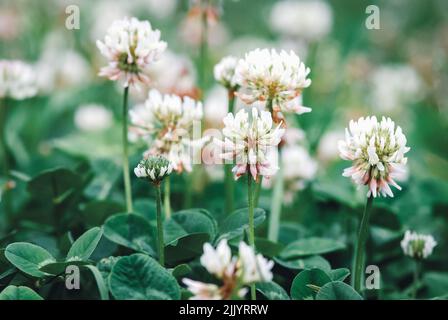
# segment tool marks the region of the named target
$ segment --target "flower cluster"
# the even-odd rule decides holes
[[[274,111],[292,112],[299,106],[297,104],[289,105],[286,104],[300,96],[303,90],[311,85],[311,80],[307,78],[310,71],[293,51],[287,52],[282,50],[279,54],[275,49],[256,49],[246,54],[244,59],[240,59],[235,70],[235,81],[241,88],[241,92],[237,93],[244,102],[250,104],[256,101],[272,101]]]
[[[153,156],[142,160],[134,170],[135,175],[139,178],[149,179],[153,184],[159,184],[165,177],[170,175],[173,169],[171,163],[166,158],[159,156]]]
[[[273,148],[277,146],[280,142],[285,130],[279,126],[275,127],[270,112],[264,111],[259,112],[256,108],[252,108],[252,119],[249,120],[249,114],[243,109],[239,111],[236,115],[229,113],[223,120],[225,126],[223,130],[224,141],[215,140],[216,143],[223,151],[220,158],[231,161],[236,160],[236,166],[232,169],[236,179],[248,172],[252,175],[255,181],[259,175],[269,177],[273,175],[279,169],[268,158],[267,153]]]
[[[15,60],[0,60],[0,98],[7,97],[18,100],[22,100],[36,95],[37,91],[36,76],[32,67],[24,62]]]
[[[167,44],[160,40],[160,31],[152,29],[151,24],[147,21],[140,21],[135,18],[125,18],[122,20],[115,20],[108,30],[104,42],[97,40],[97,45],[102,55],[108,59],[109,64],[101,69],[99,75],[104,76],[112,80],[124,79],[124,87],[137,83],[149,84],[148,67],[159,58],[161,54],[166,48]]]
[[[202,103],[196,101],[188,97],[182,98],[176,95],[162,95],[158,90],[151,90],[145,103],[144,106],[140,106],[130,111],[130,118],[132,126],[130,129],[132,133],[142,138],[151,139],[151,148],[148,150],[147,155],[163,155],[172,163],[173,169],[179,172],[192,170],[192,150],[201,146],[206,141],[203,138],[193,139],[190,135],[195,123],[199,123],[203,116]]]
[[[106,129],[110,128],[113,122],[113,116],[112,112],[102,105],[96,104],[86,104],[78,107],[75,113],[74,117],[74,121],[77,128],[83,131],[90,132],[95,132],[102,131]]]
[[[254,283],[271,281],[273,276],[271,270],[275,262],[266,260],[261,254],[256,254],[252,248],[242,241],[239,245],[239,252],[238,257],[232,257],[231,249],[228,245],[226,240],[221,240],[215,250],[210,244],[204,244],[204,252],[200,259],[202,266],[210,273],[222,281],[222,286],[194,281],[190,279],[183,279],[183,282],[194,295],[191,299],[200,300],[225,300],[235,298],[242,298],[247,292],[246,286]]]
[[[403,156],[411,149],[405,145],[407,141],[400,127],[396,125],[390,118],[382,118],[381,122],[377,121],[377,117],[373,117],[361,118],[357,121],[350,120],[349,129],[346,129],[346,138],[338,143],[341,158],[345,160],[349,160],[353,162],[352,166],[344,170],[343,175],[347,177],[351,177],[356,184],[361,185],[367,185],[369,189],[367,196],[371,196],[376,197],[380,195],[393,197],[393,193],[389,184],[401,191],[401,187],[396,183],[395,179],[399,180],[405,178],[407,158]]]
[[[403,250],[404,254],[417,259],[426,259],[430,255],[431,255],[434,248],[437,244],[432,235],[428,235],[420,234],[407,230],[403,239],[401,242],[401,246]]]
[[[235,79],[235,69],[237,65],[238,61],[235,57],[231,56],[227,56],[222,59],[214,68],[214,74],[215,80],[222,84],[226,88],[230,90],[236,90],[237,86]]]

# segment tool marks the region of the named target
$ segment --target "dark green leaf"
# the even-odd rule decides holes
[[[147,220],[138,215],[125,213],[127,214],[117,214],[107,219],[104,226],[104,234],[109,240],[113,242],[131,249],[153,255],[154,253],[152,246],[154,242],[153,231]]]
[[[249,228],[248,208],[244,208],[246,209],[241,209],[234,212],[223,221],[220,227],[220,236],[218,241],[225,238],[227,239],[231,239],[241,235]],[[259,208],[254,209],[254,226],[256,227],[263,223],[266,217],[266,214],[264,210]]]
[[[344,281],[350,274],[350,270],[346,268],[340,268],[338,269],[330,270],[329,275],[333,282],[334,281]]]
[[[333,281],[335,282],[330,282],[325,285],[321,288],[316,296],[316,300],[363,300],[363,298],[350,286],[342,282],[338,281]]]
[[[310,255],[317,255],[331,252],[343,249],[345,248],[345,245],[342,243],[333,239],[324,238],[320,238],[312,237],[314,238],[301,239],[287,245],[284,249],[280,254],[281,259],[292,259],[292,258]]]
[[[16,242],[18,243],[13,243],[7,246],[5,250],[5,255],[9,262],[10,262],[16,267],[23,272],[35,277],[42,277],[47,274],[41,271],[40,272],[40,268],[50,263],[56,262],[55,258],[46,250],[41,247],[35,245],[30,243],[20,242]]]
[[[98,227],[94,227],[86,232],[82,235],[74,242],[69,251],[67,255],[67,261],[84,261],[88,259],[96,248],[102,236],[103,232],[102,228]]]
[[[318,269],[302,270],[293,280],[290,292],[292,299],[299,300],[305,300],[310,299],[315,297],[316,291],[311,288],[310,289],[310,285],[317,287],[321,287],[332,280],[330,278],[323,270]]]
[[[119,300],[176,300],[180,298],[180,289],[175,278],[156,261],[147,255],[141,254],[134,254],[130,256],[120,258],[113,267],[109,279],[109,287],[114,297]]]
[[[6,287],[0,294],[0,300],[43,300],[43,298],[30,288],[22,286],[16,287],[18,286],[9,285],[11,286]]]

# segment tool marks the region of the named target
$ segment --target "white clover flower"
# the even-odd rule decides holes
[[[361,118],[357,121],[350,120],[349,129],[346,129],[346,135],[345,140],[339,141],[338,145],[341,158],[345,160],[349,160],[353,162],[352,166],[344,170],[343,176],[351,177],[356,184],[361,185],[367,185],[369,189],[367,196],[371,196],[376,197],[380,195],[394,197],[389,184],[401,191],[401,187],[396,183],[395,179],[400,180],[405,178],[407,158],[403,156],[411,149],[405,145],[407,141],[400,126],[395,126],[395,124],[390,118],[382,118],[382,122],[378,122],[376,117],[371,117]]]
[[[21,100],[35,96],[37,92],[36,76],[35,72],[31,66],[21,61],[15,60],[0,60],[0,98],[8,97],[17,100]]]
[[[181,280],[187,287],[187,289],[194,295],[189,300],[222,300],[223,296],[221,295],[220,288],[214,284],[210,284],[192,280],[185,278]]]
[[[249,292],[245,286],[258,282],[267,282],[272,280],[272,274],[271,270],[275,262],[266,260],[261,254],[256,255],[253,249],[243,242],[240,243],[238,257],[232,257],[231,251],[225,239],[220,241],[216,249],[209,244],[204,244],[204,253],[201,257],[200,262],[206,268],[208,272],[214,275],[222,282],[221,286],[194,281],[190,279],[183,279],[183,282],[194,295],[191,299],[200,300],[208,299],[211,300],[225,300],[237,297],[242,298]]]
[[[151,90],[145,103],[144,107],[140,106],[130,111],[130,117],[131,125],[130,132],[138,137],[145,139],[152,138],[151,144],[151,148],[147,151],[146,155],[162,155],[169,159],[173,166],[173,169],[179,172],[192,170],[192,153],[203,145],[207,141],[206,138],[198,138],[190,137],[193,126],[197,123],[199,124],[203,116],[202,103],[187,97],[182,98],[176,95],[162,95],[158,90]]]
[[[338,140],[344,139],[344,130],[334,130],[325,133],[320,139],[317,154],[320,161],[327,162],[332,161],[339,158]]]
[[[160,31],[152,29],[151,24],[147,21],[141,21],[135,18],[123,18],[125,19],[115,21],[110,27],[107,32],[104,42],[98,40],[97,45],[102,55],[108,59],[109,64],[101,69],[99,75],[104,76],[112,80],[124,79],[124,87],[138,83],[149,84],[148,68],[153,63],[158,60],[160,55],[166,49],[167,43],[160,40]]]
[[[137,166],[134,170],[135,175],[139,178],[149,179],[152,183],[158,184],[166,177],[170,175],[173,169],[172,165],[171,165],[170,161],[163,157],[159,156],[154,156],[142,160]]]
[[[87,104],[79,106],[77,109],[74,116],[74,121],[77,128],[83,131],[89,132],[93,132],[102,131],[106,129],[111,127],[113,120],[113,115],[111,111],[107,109],[102,105],[96,104]]]
[[[152,87],[164,93],[177,94],[175,95],[183,96],[187,95],[193,97],[197,96],[196,77],[196,72],[192,61],[186,56],[177,54],[171,51],[167,50],[160,58],[158,62],[149,68],[149,74],[152,80],[153,80]]]
[[[209,273],[214,275],[218,278],[222,278],[226,275],[233,270],[234,261],[232,261],[232,256],[230,248],[227,243],[227,240],[223,239],[219,243],[216,250],[208,243],[204,244],[203,249],[204,252],[200,259],[201,264],[206,268]]]
[[[56,88],[63,88],[76,86],[88,82],[91,77],[90,67],[87,61],[77,52],[73,50],[68,50],[55,45],[47,48],[40,58],[36,66],[37,80],[38,87],[41,92],[50,93]]]
[[[240,267],[241,276],[244,284],[250,284],[258,282],[268,282],[272,280],[273,276],[271,270],[274,266],[274,262],[266,259],[260,254],[256,254],[253,248],[242,241],[239,246],[239,258],[238,263]]]
[[[404,254],[417,259],[425,259],[432,254],[434,248],[437,244],[432,235],[428,235],[420,234],[407,230],[403,239],[401,242],[401,246],[403,250]]]
[[[311,80],[307,78],[310,71],[293,51],[287,52],[282,50],[279,54],[275,49],[256,49],[246,54],[244,59],[240,59],[235,71],[235,81],[241,88],[238,96],[245,102],[250,104],[256,101],[263,101],[272,100],[274,111],[277,107],[280,111],[289,112],[293,111],[297,112],[304,111],[298,104],[287,105],[288,102],[300,96],[303,90],[311,85]]]
[[[285,130],[278,126],[274,128],[271,113],[266,111],[261,111],[260,114],[256,108],[252,108],[252,117],[249,121],[249,115],[243,108],[234,116],[231,112],[223,119],[225,126],[223,130],[224,141],[215,139],[216,144],[222,148],[221,158],[228,160],[236,160],[236,165],[232,170],[236,179],[248,172],[250,173],[255,181],[259,175],[269,177],[273,175],[279,169],[268,159],[267,154],[271,148],[276,147],[280,142]]]
[[[235,90],[237,86],[235,79],[235,71],[238,61],[237,57],[229,56],[225,56],[219,63],[215,65],[214,70],[214,74],[215,80],[222,84],[225,88]]]
[[[371,97],[371,103],[376,106],[379,110],[386,111],[400,110],[400,107],[418,99],[421,96],[423,88],[423,83],[416,70],[412,66],[406,65],[384,65],[374,70],[371,77],[371,81],[373,88]]]
[[[331,31],[333,20],[332,10],[329,4],[323,1],[316,0],[296,1],[287,0],[285,1],[277,1],[272,8],[270,18],[270,23],[271,29],[284,35],[309,41],[317,41],[323,38]]]

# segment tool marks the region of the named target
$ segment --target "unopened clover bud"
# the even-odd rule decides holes
[[[155,184],[159,184],[165,177],[170,175],[172,171],[172,166],[169,160],[164,157],[160,156],[151,156],[142,160],[134,170],[135,175],[139,178],[147,179]]]

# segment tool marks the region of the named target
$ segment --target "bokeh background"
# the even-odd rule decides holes
[[[207,46],[201,50],[201,19],[191,8],[191,0],[138,0],[60,1],[2,0],[0,4],[0,58],[24,60],[32,64],[38,75],[39,93],[37,97],[19,102],[8,101],[7,140],[13,163],[12,203],[15,220],[13,231],[2,222],[0,229],[0,249],[14,241],[29,241],[43,246],[56,255],[63,248],[67,231],[80,232],[87,225],[99,225],[110,215],[123,210],[120,158],[120,112],[123,90],[116,84],[97,76],[99,68],[106,63],[95,46],[96,40],[103,39],[106,29],[114,20],[129,16],[147,19],[160,30],[169,50],[153,70],[154,84],[160,91],[192,96],[204,102],[207,128],[219,128],[227,109],[226,91],[213,80],[213,66],[225,55],[243,56],[249,50],[266,47],[295,50],[311,69],[312,86],[304,92],[304,104],[314,110],[310,113],[292,118],[296,142],[305,153],[298,157],[304,163],[292,163],[291,168],[302,165],[303,171],[295,174],[291,189],[286,188],[280,239],[282,243],[308,236],[331,237],[347,243],[349,249],[325,257],[333,267],[351,267],[351,247],[364,201],[364,191],[357,191],[349,180],[340,175],[347,164],[338,159],[337,144],[350,120],[366,115],[389,116],[402,128],[408,139],[409,176],[401,192],[395,192],[396,197],[376,201],[369,244],[370,262],[381,267],[382,289],[369,293],[374,298],[406,298],[412,281],[412,264],[402,253],[399,243],[406,229],[432,234],[438,243],[433,256],[425,262],[420,294],[425,298],[446,297],[448,293],[448,41],[448,2],[443,0],[407,0],[385,1],[343,0],[323,1],[225,0],[216,2],[216,11],[209,16]],[[173,206],[177,210],[187,206],[208,208],[218,219],[223,215],[222,166],[199,166],[193,180],[186,175],[174,177]],[[79,195],[62,209],[65,218],[62,225],[55,226],[51,212],[51,202],[44,188],[31,189],[26,182],[43,171],[55,168],[68,168],[78,184]],[[65,27],[66,7],[73,4],[80,7],[80,30],[69,30]],[[380,30],[368,30],[365,26],[366,6],[376,4],[380,10]],[[146,184],[132,179],[136,208],[144,208],[145,200],[151,193]],[[147,92],[132,90],[131,106],[143,103]],[[131,165],[136,165],[145,146],[133,144]],[[277,279],[286,286],[296,272],[284,269]],[[271,191],[267,188],[262,191],[260,205],[269,210]],[[244,182],[237,184],[239,207],[245,206]],[[11,181],[2,176],[0,186],[4,192]],[[191,194],[192,202],[185,204]]]

